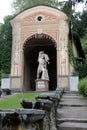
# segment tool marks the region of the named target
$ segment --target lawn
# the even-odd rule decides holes
[[[13,95],[5,99],[1,100],[0,101],[0,109],[12,109],[21,108],[20,100],[22,99],[26,99],[30,101],[34,101],[36,96],[40,94],[40,92],[32,92],[30,93],[22,93]]]

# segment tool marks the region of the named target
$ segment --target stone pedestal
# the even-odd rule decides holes
[[[4,74],[2,75],[1,84],[1,89],[10,89],[10,75],[8,74]]]
[[[44,79],[36,79],[36,91],[48,91],[49,89],[49,81]]]
[[[72,75],[74,76],[70,76],[70,91],[78,91],[78,88],[79,78],[80,77],[76,76]]]

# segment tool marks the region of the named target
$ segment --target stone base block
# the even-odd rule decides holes
[[[14,92],[18,92],[22,91],[21,84],[21,77],[11,76],[11,90]]]
[[[1,89],[10,89],[10,78],[2,78],[1,81]]]
[[[77,76],[70,76],[70,91],[78,91],[78,89],[79,77]]]
[[[69,90],[70,89],[69,86],[69,76],[58,76],[58,87],[64,88],[65,90]]]
[[[38,79],[36,81],[36,91],[48,91],[49,89],[49,81],[48,80]]]

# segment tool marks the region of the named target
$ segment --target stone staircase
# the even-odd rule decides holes
[[[87,130],[87,100],[85,99],[80,95],[76,92],[66,92],[63,96],[60,102],[59,106],[57,110],[57,114],[58,126],[58,130]]]

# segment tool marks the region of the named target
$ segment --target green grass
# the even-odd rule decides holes
[[[0,109],[11,109],[22,108],[21,104],[20,103],[21,98],[22,99],[26,99],[30,101],[34,101],[36,96],[40,94],[40,92],[33,92],[29,93],[23,93],[17,94],[7,98],[8,99],[4,99],[0,100]]]

